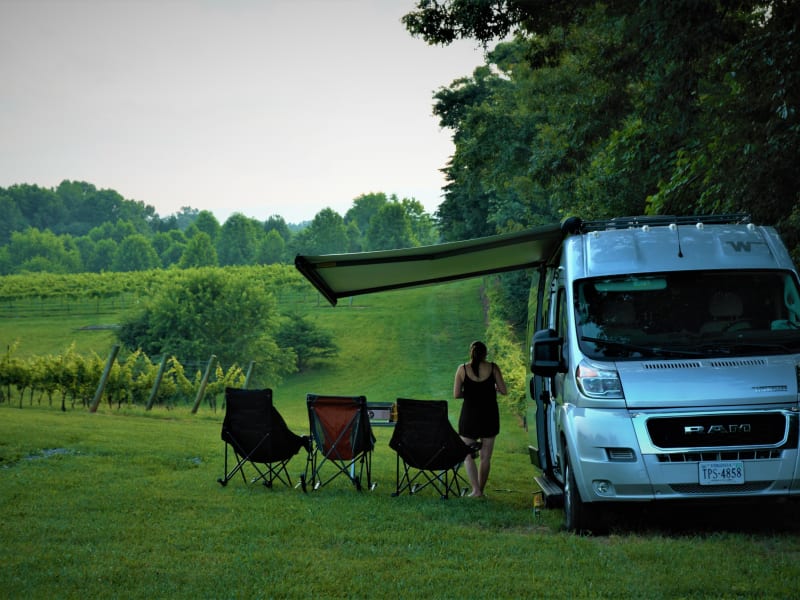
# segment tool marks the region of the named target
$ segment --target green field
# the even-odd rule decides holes
[[[97,413],[4,403],[0,407],[0,597],[7,598],[656,598],[796,598],[800,530],[794,505],[672,510],[627,508],[608,536],[580,537],[563,532],[559,510],[532,511],[533,471],[527,456],[525,434],[511,410],[505,411],[486,499],[452,498],[444,502],[432,493],[394,498],[395,455],[387,446],[391,428],[377,427],[373,471],[375,491],[358,493],[343,480],[308,495],[294,488],[247,485],[237,478],[223,488],[215,480],[223,474],[223,444],[219,438],[222,415],[204,405],[195,416],[186,408],[143,410],[138,406],[114,410],[103,404]],[[331,308],[321,304],[308,309],[315,320],[334,331],[341,350],[337,359],[310,372],[293,375],[275,387],[275,403],[294,431],[308,432],[305,393],[364,394],[372,401],[391,401],[398,396],[449,399],[456,364],[465,359],[468,342],[482,336],[484,322],[477,281],[367,296]],[[2,319],[3,335],[20,338],[20,352],[58,352],[73,341],[103,356],[113,341],[106,332],[80,330],[91,321],[59,318]],[[306,461],[299,454],[289,466],[295,482]],[[460,404],[451,399],[451,417],[455,420]]]

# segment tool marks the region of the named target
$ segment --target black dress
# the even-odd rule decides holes
[[[475,381],[468,376],[466,369],[466,364],[464,365],[463,404],[459,420],[459,434],[470,439],[477,439],[496,436],[500,431],[499,412],[495,382],[495,364],[491,362],[492,370],[488,378],[482,381]]]

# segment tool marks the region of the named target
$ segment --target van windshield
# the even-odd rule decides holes
[[[579,280],[574,283],[574,307],[580,348],[586,356],[599,359],[683,358],[715,356],[739,356],[796,353],[800,352],[800,292],[795,277],[790,271],[688,271],[630,275]]]

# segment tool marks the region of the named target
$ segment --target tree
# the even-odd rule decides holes
[[[418,200],[404,198],[401,203],[404,210],[409,220],[415,245],[431,245],[439,242],[439,237],[435,222],[432,218],[424,209],[423,205]]]
[[[341,253],[347,250],[348,243],[346,230],[343,218],[331,208],[325,208],[316,214],[309,227],[302,232],[302,237],[298,233],[298,238],[307,245],[301,249],[304,254],[322,254]]]
[[[283,261],[286,253],[286,243],[280,234],[277,229],[272,229],[267,232],[266,236],[262,241],[260,245],[257,260],[258,264],[273,264]]]
[[[201,231],[192,237],[187,243],[179,260],[178,265],[181,269],[216,266],[218,265],[216,250],[209,235]]]
[[[222,227],[216,243],[218,257],[220,266],[241,265],[248,265],[255,264],[259,245],[265,234],[261,225],[258,221],[249,218],[240,213],[233,213]]]
[[[57,236],[49,230],[41,231],[33,228],[29,228],[22,232],[13,232],[8,248],[9,257],[15,273],[32,272],[74,273],[82,271],[82,264],[79,250],[71,236]]]
[[[26,221],[22,213],[17,204],[9,195],[2,193],[2,189],[0,189],[0,213],[3,217],[0,221],[0,245],[6,245],[10,240],[13,232],[25,229]]]
[[[446,45],[460,38],[473,38],[485,44],[495,39],[502,38],[514,31],[520,30],[526,17],[544,13],[566,11],[565,7],[558,10],[551,5],[569,4],[542,0],[528,0],[516,2],[512,0],[488,0],[477,2],[473,0],[418,0],[416,6],[417,10],[408,13],[401,20],[412,35],[422,37],[427,43]]]
[[[368,243],[371,250],[384,250],[400,248],[407,248],[416,245],[412,231],[409,217],[405,209],[400,203],[393,202],[383,206],[371,220],[367,236]]]
[[[294,369],[296,357],[293,351],[282,350],[274,340],[280,322],[275,299],[263,284],[233,270],[200,269],[187,272],[187,276],[164,286],[141,313],[122,324],[118,334],[120,341],[130,349],[140,348],[150,356],[163,355],[176,356],[184,362],[207,360],[213,353],[223,365],[244,364],[256,359],[262,367],[258,370],[268,381],[275,382]]]
[[[382,207],[387,204],[388,200],[386,194],[382,192],[380,193],[374,193],[364,194],[354,199],[351,207],[346,213],[344,217],[345,224],[355,223],[359,231],[365,234],[368,230],[370,222]]]
[[[91,272],[103,272],[112,270],[113,261],[117,251],[118,245],[113,239],[101,239],[92,246],[88,255],[84,260],[84,264],[87,270]]]
[[[152,237],[151,242],[161,261],[161,265],[166,268],[179,262],[187,244],[187,239],[181,230],[177,229],[173,229],[166,232],[161,232],[157,233]]]
[[[264,230],[268,235],[270,231],[276,231],[284,241],[284,243],[288,243],[292,235],[290,230],[284,219],[278,215],[271,215],[264,224]]]
[[[210,211],[204,210],[199,212],[193,224],[201,231],[206,233],[209,236],[213,243],[215,243],[220,232],[221,227],[217,219]]]
[[[141,271],[155,269],[161,267],[161,262],[158,255],[149,240],[143,234],[135,234],[125,238],[120,244],[115,253],[112,263],[113,270],[126,272],[131,271]]]
[[[42,230],[48,229],[56,233],[63,232],[62,227],[67,216],[67,210],[61,197],[51,189],[44,188],[34,185],[21,184],[12,186],[5,190],[5,195],[12,200],[24,220],[13,230],[20,231],[30,227]],[[4,210],[1,214],[13,216],[16,211],[8,212]]]
[[[307,369],[312,361],[335,357],[339,349],[334,341],[333,334],[318,327],[311,321],[298,314],[290,314],[282,320],[281,324],[276,336],[279,346],[285,349],[291,349],[296,355],[296,369],[301,372]]]

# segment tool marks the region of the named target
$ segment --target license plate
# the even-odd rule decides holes
[[[699,481],[700,485],[713,485],[742,484],[745,482],[744,475],[744,467],[742,461],[733,461],[729,462],[699,462]]]

